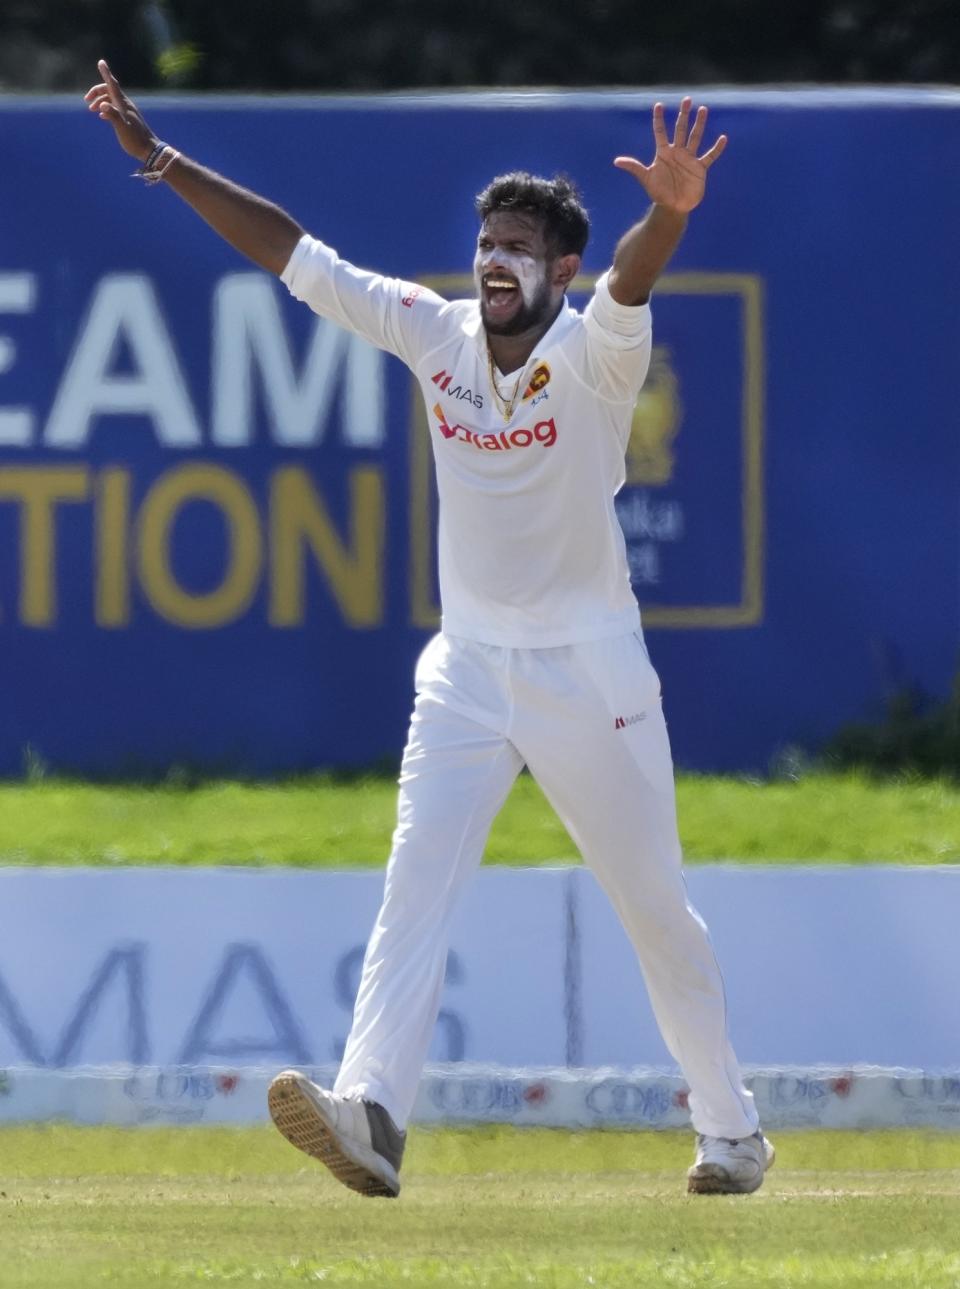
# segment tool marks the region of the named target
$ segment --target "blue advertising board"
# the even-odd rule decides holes
[[[423,409],[401,364],[316,318],[271,278],[243,261],[170,192],[131,181],[132,164],[80,100],[0,100],[0,159],[12,193],[0,212],[0,774],[38,762],[63,772],[146,775],[180,765],[208,772],[271,773],[395,760],[403,744],[415,658],[436,623],[434,499]],[[878,715],[890,691],[908,684],[943,694],[952,680],[958,644],[960,444],[954,391],[960,327],[957,297],[960,181],[948,160],[960,142],[960,93],[744,93],[703,94],[730,145],[654,299],[655,357],[635,413],[626,484],[616,501],[679,764],[705,770],[763,771],[785,746],[817,747],[843,722]],[[156,130],[191,155],[278,202],[351,261],[457,294],[467,293],[476,224],[471,198],[494,174],[515,168],[574,176],[592,213],[593,233],[572,299],[583,304],[622,232],[645,210],[642,191],[610,162],[617,153],[649,154],[651,91],[624,95],[510,95],[367,99],[147,98],[141,103]]]

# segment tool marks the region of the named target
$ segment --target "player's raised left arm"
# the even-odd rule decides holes
[[[727,137],[721,134],[707,151],[698,156],[707,120],[707,107],[699,106],[690,128],[691,101],[689,97],[682,100],[672,143],[667,134],[662,103],[657,103],[653,110],[653,130],[656,152],[649,167],[633,157],[619,156],[613,164],[629,172],[640,184],[653,204],[644,219],[625,234],[617,246],[607,285],[613,298],[620,304],[635,306],[647,301],[657,279],[669,261],[685,230],[688,215],[704,198],[707,171],[726,148]]]

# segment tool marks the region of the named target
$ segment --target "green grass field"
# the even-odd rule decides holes
[[[687,1197],[683,1175],[691,1154],[690,1134],[488,1129],[412,1133],[399,1201],[365,1200],[346,1191],[270,1129],[103,1129],[54,1126],[0,1129],[0,1287],[14,1289],[223,1285],[302,1285],[480,1289],[582,1289],[811,1289],[821,1286],[955,1289],[960,1282],[960,1136],[909,1133],[782,1133],[777,1142],[780,1157],[763,1190],[750,1197]]]
[[[386,860],[393,823],[396,786],[388,777],[343,781],[318,776],[277,784],[214,782],[195,787],[98,786],[49,780],[0,784],[0,862],[40,864],[287,864],[303,866],[379,866]],[[942,780],[882,781],[855,774],[805,776],[796,781],[770,782],[683,776],[678,781],[679,822],[687,860],[935,863],[960,861],[960,787]],[[531,778],[523,776],[494,826],[487,852],[488,862],[526,864],[575,860],[574,847]]]

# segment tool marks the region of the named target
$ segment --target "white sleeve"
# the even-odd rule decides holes
[[[649,303],[637,306],[621,305],[613,299],[608,286],[608,273],[604,273],[597,281],[594,294],[583,316],[587,339],[586,356],[591,379],[599,393],[614,401],[625,402],[635,399],[645,379],[650,361],[652,342],[652,316]]]
[[[440,315],[448,303],[427,288],[360,269],[340,258],[334,250],[308,234],[303,234],[281,275],[281,280],[294,297],[308,304],[313,311],[400,358],[412,368],[420,356],[441,343],[443,330]]]

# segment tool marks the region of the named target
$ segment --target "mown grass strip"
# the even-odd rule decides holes
[[[480,1263],[434,1258],[341,1260],[292,1258],[256,1267],[235,1262],[163,1263],[145,1270],[144,1284],[178,1284],[202,1282],[212,1284],[363,1286],[407,1289],[411,1286],[446,1286],[452,1289],[581,1289],[723,1289],[747,1284],[765,1289],[872,1289],[876,1286],[891,1286],[895,1289],[954,1289],[960,1279],[960,1257],[907,1250],[889,1256],[742,1258],[722,1249],[701,1260],[681,1255],[662,1258],[639,1257],[625,1262],[602,1260],[570,1266],[556,1260],[527,1261],[509,1257],[493,1257]]]
[[[326,1179],[326,1174],[292,1149],[269,1124],[255,1127],[96,1127],[58,1123],[0,1126],[0,1177],[7,1179],[143,1177],[234,1181],[259,1177],[276,1180],[291,1176]],[[692,1134],[684,1131],[569,1130],[492,1125],[467,1128],[412,1127],[404,1165],[404,1177],[534,1177],[541,1173],[564,1175],[630,1174],[639,1177],[670,1177],[686,1167],[692,1148]],[[892,1129],[868,1131],[791,1131],[778,1134],[777,1172],[815,1179],[822,1173],[844,1174],[848,1179],[878,1176],[960,1172],[960,1133]]]
[[[396,785],[389,778],[338,779],[318,776],[279,783],[210,782],[194,787],[79,784],[55,780],[0,784],[0,862],[11,864],[178,865],[211,864],[375,867],[384,864],[394,823]],[[909,780],[883,781],[856,774],[806,776],[796,781],[764,782],[682,775],[677,782],[680,826],[687,862],[730,859],[740,862],[894,863],[928,864],[960,862],[960,788],[946,781]],[[522,776],[494,825],[487,849],[487,862],[526,865],[577,861],[576,850],[530,776]]]

